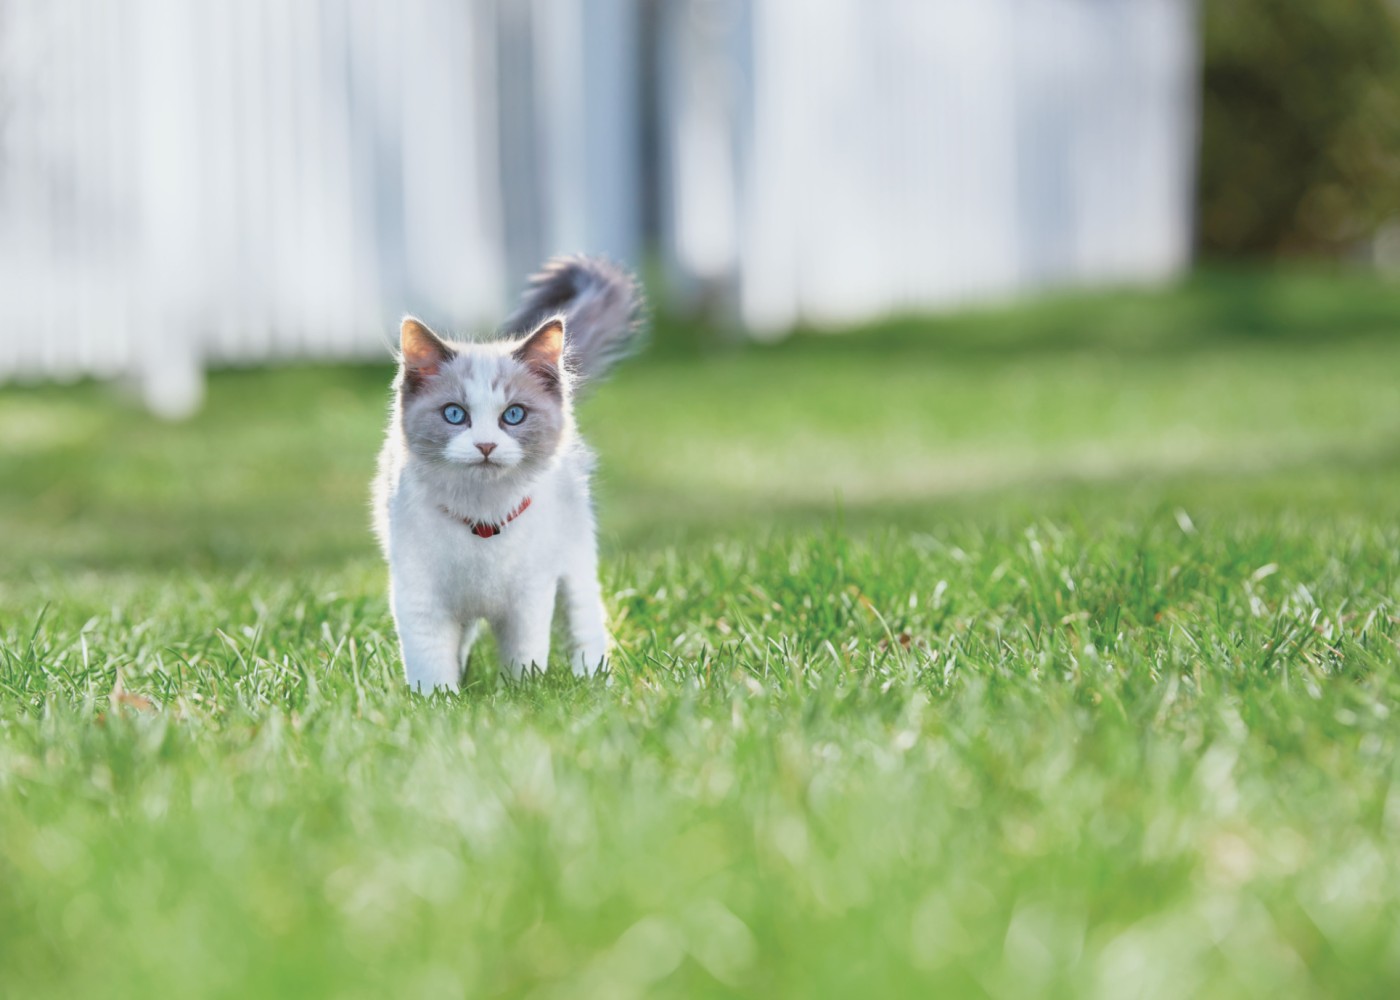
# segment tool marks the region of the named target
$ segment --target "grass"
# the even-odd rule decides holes
[[[220,373],[201,416],[175,427],[152,421],[99,385],[0,392],[0,995],[903,996],[1390,996],[1400,983],[1400,332],[1394,289],[1359,277],[1214,273],[1172,291],[1088,296],[745,349],[710,347],[675,329],[584,406],[583,423],[602,456],[605,587],[620,649],[610,689],[554,674],[518,688],[498,688],[488,670],[459,698],[405,693],[363,499],[385,404],[385,367]]]

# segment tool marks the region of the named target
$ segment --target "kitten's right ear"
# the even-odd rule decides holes
[[[453,350],[424,324],[412,316],[406,316],[401,323],[401,347],[403,371],[409,385],[416,388],[429,378],[437,374],[441,366],[455,356]]]

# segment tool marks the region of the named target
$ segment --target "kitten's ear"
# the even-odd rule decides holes
[[[536,375],[543,380],[551,391],[558,392],[562,385],[562,358],[565,335],[563,319],[557,317],[546,321],[514,352],[514,357],[531,368]]]
[[[544,322],[514,353],[517,360],[527,364],[543,363],[557,367],[561,364],[565,333],[563,319],[556,317]]]
[[[401,346],[403,369],[411,385],[417,386],[425,379],[437,374],[440,366],[455,356],[454,351],[425,325],[409,315],[401,323]]]

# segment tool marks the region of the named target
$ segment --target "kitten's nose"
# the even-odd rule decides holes
[[[496,443],[477,443],[476,446],[483,455],[484,457],[488,457],[496,447]]]

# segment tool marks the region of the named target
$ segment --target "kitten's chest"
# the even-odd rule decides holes
[[[469,527],[449,522],[445,530],[439,532],[432,548],[442,574],[466,587],[475,583],[487,588],[493,588],[529,574],[542,571],[544,562],[537,539],[530,538],[528,530],[515,530],[523,526],[511,524],[492,537],[481,537]]]
[[[432,588],[436,601],[473,615],[489,615],[506,608],[524,592],[553,585],[558,577],[558,545],[548,504],[537,502],[490,537],[482,537],[469,526],[436,509],[419,510],[400,520],[394,533],[395,561],[399,563],[399,578],[411,586]]]
[[[533,518],[529,524],[523,516],[486,537],[472,526],[445,516],[428,543],[434,557],[446,571],[483,579],[509,578],[541,563],[543,540],[539,536],[544,518]]]

